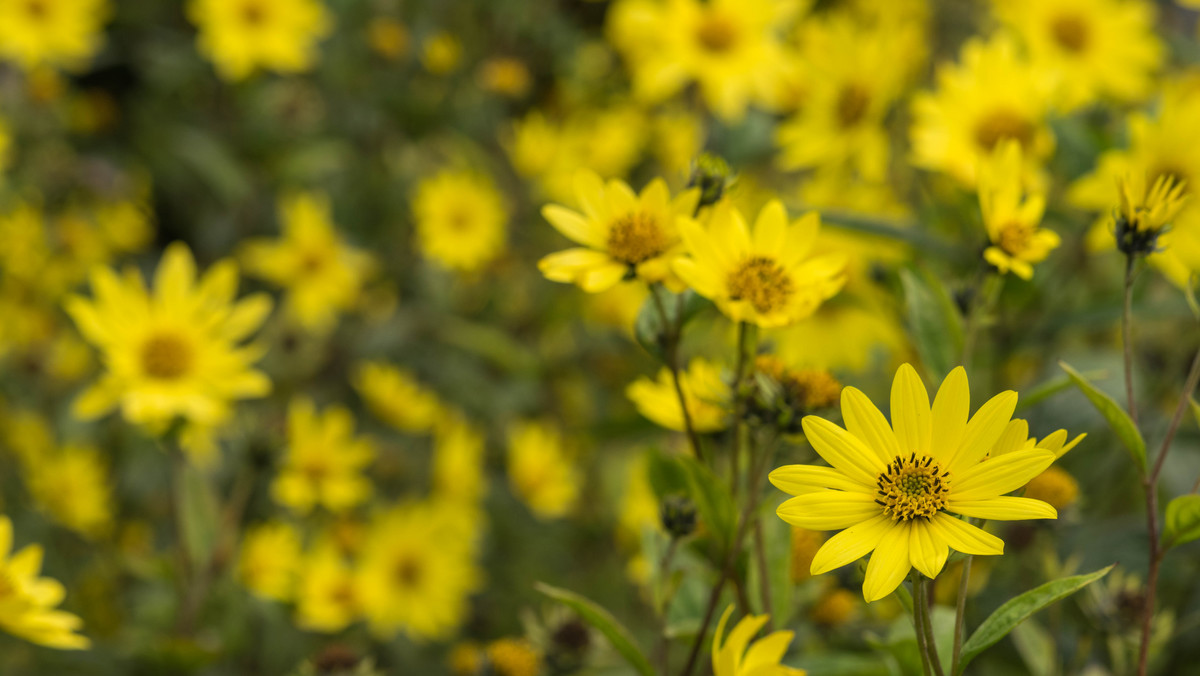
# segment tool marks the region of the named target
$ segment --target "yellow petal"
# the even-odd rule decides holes
[[[1042,449],[1030,449],[1017,451],[986,460],[959,473],[952,473],[950,499],[957,501],[969,501],[993,498],[1020,488],[1051,465],[1055,459],[1053,453]]]
[[[875,501],[875,497],[869,494],[838,491],[820,491],[808,493],[791,498],[780,505],[777,511],[778,516],[789,524],[815,530],[835,530],[849,527],[879,515],[881,508]]]
[[[946,377],[939,388],[931,409],[932,422],[931,455],[944,465],[951,459],[958,448],[966,428],[970,411],[969,386],[965,369],[960,366],[952,370]]]
[[[996,395],[982,406],[967,424],[960,446],[945,465],[952,473],[976,466],[995,445],[1011,419],[1017,403],[1017,393],[1010,390]]]
[[[865,447],[859,439],[835,424],[816,416],[806,416],[802,421],[802,427],[809,441],[818,454],[831,465],[843,472],[852,479],[869,486],[876,482],[880,473],[885,469],[886,463],[879,455]]]
[[[1006,426],[1004,431],[990,452],[990,456],[995,457],[1016,451],[1021,449],[1028,438],[1028,423],[1022,419],[1012,419]]]
[[[1004,544],[1001,539],[979,528],[945,513],[937,513],[930,522],[935,531],[946,543],[950,548],[966,554],[979,555],[998,555],[1003,553]]]
[[[868,563],[863,588],[864,599],[868,602],[878,600],[892,593],[901,583],[912,567],[910,558],[911,524],[904,522],[896,522],[881,538]]]
[[[912,453],[926,456],[930,445],[931,429],[931,412],[927,392],[915,370],[910,364],[905,363],[900,367],[895,376],[891,393],[891,407],[892,423],[901,453],[905,455]]]
[[[948,557],[949,550],[944,540],[940,537],[928,521],[918,520],[912,522],[911,529],[910,554],[912,565],[929,578],[935,578],[941,571]]]
[[[966,516],[994,520],[1051,519],[1057,518],[1057,512],[1054,507],[1044,501],[1023,497],[1004,496],[980,500],[952,500],[947,503],[946,510]]]
[[[786,465],[773,470],[768,477],[771,483],[781,490],[791,495],[799,495],[827,489],[836,489],[845,491],[874,492],[874,486],[870,486],[854,481],[835,468],[810,465]]]
[[[844,422],[848,431],[859,439],[886,463],[900,455],[900,448],[895,436],[885,417],[863,392],[854,387],[847,387],[842,390],[841,405]]]
[[[763,673],[771,673],[764,670],[777,665],[786,653],[788,648],[794,637],[794,631],[776,631],[757,641],[750,647],[741,666],[742,673],[753,674],[755,669],[764,669]]]
[[[857,560],[874,550],[883,535],[896,523],[889,517],[882,514],[869,520],[852,526],[833,536],[823,544],[814,556],[810,568],[811,575],[819,575]]]
[[[787,213],[782,203],[778,199],[773,199],[760,211],[754,225],[753,242],[753,250],[760,254],[775,254],[783,250],[788,226],[788,220]]]
[[[605,248],[604,234],[594,227],[593,223],[577,212],[555,204],[544,206],[542,212],[543,217],[557,230],[572,241],[597,249]]]

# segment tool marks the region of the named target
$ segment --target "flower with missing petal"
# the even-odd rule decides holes
[[[862,592],[868,603],[885,597],[899,586],[913,566],[932,579],[940,573],[951,549],[973,555],[1003,554],[1003,542],[959,516],[999,520],[1057,518],[1055,508],[1041,501],[1005,495],[1021,487],[1053,463],[1056,453],[1048,448],[1024,448],[988,457],[1006,430],[1016,406],[1017,394],[1010,390],[993,397],[969,417],[969,388],[965,370],[959,366],[945,378],[932,404],[915,370],[907,363],[898,369],[891,392],[891,424],[862,392],[850,386],[843,390],[841,404],[846,428],[812,415],[802,421],[808,441],[830,466],[788,465],[771,472],[772,484],[794,496],[779,507],[778,515],[791,525],[818,530],[842,530],[823,544],[810,566],[814,576],[838,568],[871,553]]]

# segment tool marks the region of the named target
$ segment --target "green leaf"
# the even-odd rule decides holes
[[[1022,393],[1020,400],[1017,405],[1016,411],[1022,411],[1038,404],[1071,387],[1073,383],[1069,376],[1063,375],[1048,380]],[[1082,373],[1085,378],[1091,380],[1098,380],[1108,377],[1108,371],[1099,370]]]
[[[1200,495],[1188,494],[1174,498],[1166,507],[1163,540],[1167,547],[1183,544],[1200,538]]]
[[[1106,575],[1115,566],[1111,565],[1088,574],[1067,577],[1049,582],[1009,600],[987,618],[962,646],[961,658],[955,676],[962,674],[968,664],[981,653],[1002,639],[1023,621],[1052,603],[1072,594]]]
[[[675,457],[664,453],[657,449],[651,449],[647,454],[647,476],[655,495],[660,499],[672,495],[685,494],[689,492],[689,484],[687,472],[677,461]]]
[[[949,372],[956,364],[963,345],[963,333],[961,316],[949,294],[939,280],[929,274],[914,268],[900,269],[900,278],[904,293],[908,327],[923,364],[930,373],[940,377]]]
[[[1110,427],[1126,447],[1134,461],[1144,475],[1147,469],[1146,444],[1139,431],[1123,408],[1110,397],[1091,384],[1083,375],[1061,360],[1058,364],[1107,421]]]
[[[217,501],[208,477],[199,469],[187,462],[178,468],[178,512],[179,526],[190,562],[195,568],[207,566],[211,560],[217,538],[219,517]]]
[[[680,331],[689,322],[712,303],[689,289],[682,294],[672,294],[660,288],[651,288],[651,295],[646,298],[640,310],[634,326],[634,334],[637,341],[647,352],[661,360],[665,358],[666,336],[667,328],[677,324]],[[665,326],[659,308],[660,300],[668,322]]]
[[[631,634],[614,616],[605,609],[587,598],[573,592],[543,583],[538,582],[534,585],[536,590],[569,607],[585,621],[605,636],[612,645],[638,673],[644,676],[654,676],[654,670],[650,663],[635,643]]]
[[[677,460],[685,471],[691,491],[691,498],[696,504],[701,519],[712,534],[724,548],[731,546],[737,521],[736,509],[732,498],[727,488],[712,471],[691,456],[679,456]]]

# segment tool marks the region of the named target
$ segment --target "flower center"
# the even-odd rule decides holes
[[[244,25],[254,28],[258,27],[264,23],[266,18],[266,11],[262,4],[256,0],[243,3],[241,10],[241,19]]]
[[[47,18],[50,12],[50,8],[45,0],[27,0],[25,4],[26,15],[31,20],[39,22]]]
[[[1089,34],[1088,25],[1082,17],[1075,15],[1063,15],[1056,18],[1051,24],[1051,33],[1058,44],[1067,51],[1077,53],[1084,51],[1089,44]]]
[[[747,259],[727,279],[728,294],[732,300],[746,300],[760,313],[768,313],[778,310],[784,306],[794,291],[792,280],[775,259],[760,256]]]
[[[993,111],[981,119],[975,129],[975,140],[978,146],[984,150],[990,151],[1002,140],[1011,138],[1017,140],[1023,148],[1028,148],[1032,143],[1035,132],[1035,127],[1028,119],[1010,110],[1001,108]]]
[[[1034,232],[1034,228],[1020,222],[1012,222],[1002,226],[998,234],[998,244],[1008,255],[1017,256],[1027,250],[1031,242]]]
[[[642,211],[636,211],[617,217],[610,226],[607,241],[608,252],[615,259],[631,265],[635,265],[660,255],[670,247],[670,241],[653,215]]]
[[[737,40],[737,32],[733,23],[726,17],[714,11],[707,11],[696,30],[695,37],[702,48],[709,52],[716,53],[722,53],[731,50]]]
[[[413,558],[406,556],[398,561],[393,571],[395,581],[399,586],[407,588],[414,588],[419,584],[424,576],[424,572],[419,562]]]
[[[925,456],[919,457],[914,453],[907,459],[897,455],[877,480],[877,497],[875,501],[883,507],[884,513],[895,521],[908,521],[919,517],[929,519],[945,506],[948,493],[948,471],[943,471],[931,457]]]
[[[164,333],[153,336],[143,344],[141,352],[141,363],[143,371],[148,377],[166,380],[179,379],[191,369],[193,358],[193,351],[187,341],[175,334]]]
[[[847,84],[840,92],[837,104],[837,118],[843,130],[857,125],[865,116],[870,104],[870,94],[868,90],[856,84]]]

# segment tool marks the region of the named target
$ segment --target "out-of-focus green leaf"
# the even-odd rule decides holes
[[[678,321],[680,329],[711,305],[710,301],[690,290],[686,291],[682,294],[673,294],[660,289],[656,290],[652,289],[652,294],[645,299],[634,325],[634,335],[639,344],[651,354],[661,360],[665,358],[665,332],[668,326],[673,326]],[[665,326],[659,308],[660,301],[668,322]],[[682,320],[679,319],[682,312]]]
[[[1002,639],[1023,621],[1038,611],[1054,602],[1072,594],[1106,575],[1114,567],[1111,565],[1091,573],[1063,578],[1049,582],[1009,600],[989,616],[963,644],[960,661],[955,676],[963,673],[967,665],[982,652]]]
[[[179,525],[190,562],[194,567],[207,566],[211,558],[217,537],[219,516],[216,496],[208,478],[204,473],[189,463],[179,468],[178,496],[179,506],[178,513]]]
[[[1200,495],[1192,494],[1187,494],[1175,498],[1168,504],[1165,512],[1163,542],[1169,547],[1186,543],[1200,538]]]
[[[1057,672],[1058,658],[1056,645],[1053,637],[1033,619],[1029,619],[1012,630],[1013,641],[1024,663],[1029,676],[1054,676]]]
[[[1016,411],[1021,411],[1030,408],[1071,387],[1073,382],[1068,375],[1062,375],[1048,380],[1022,393],[1020,400],[1017,405]],[[1100,380],[1109,376],[1107,371],[1098,370],[1086,372],[1080,375],[1090,380]]]
[[[647,476],[652,488],[660,500],[670,495],[687,493],[689,488],[688,476],[686,471],[675,458],[664,453],[657,449],[653,449],[648,452],[647,459]]]
[[[1141,472],[1145,473],[1147,468],[1146,451],[1146,444],[1139,431],[1123,408],[1110,397],[1091,384],[1083,375],[1061,360],[1059,365],[1105,419],[1129,452]]]
[[[849,653],[838,653],[834,654],[801,657],[796,662],[786,661],[792,666],[805,669],[811,674],[819,674],[823,676],[889,676],[893,673],[888,664],[882,657],[872,655]]]
[[[677,460],[685,470],[691,491],[691,499],[695,502],[701,518],[710,532],[721,544],[723,548],[729,547],[733,540],[737,519],[734,502],[727,488],[713,472],[692,457],[680,456]]]
[[[606,637],[612,645],[638,673],[644,676],[654,676],[654,670],[650,663],[636,644],[630,632],[608,611],[589,599],[573,592],[543,583],[537,582],[534,587],[540,592],[572,609],[586,622]]]
[[[907,324],[925,368],[940,378],[955,366],[963,345],[963,333],[961,317],[951,297],[938,279],[915,268],[906,268],[899,271],[905,299]]]

